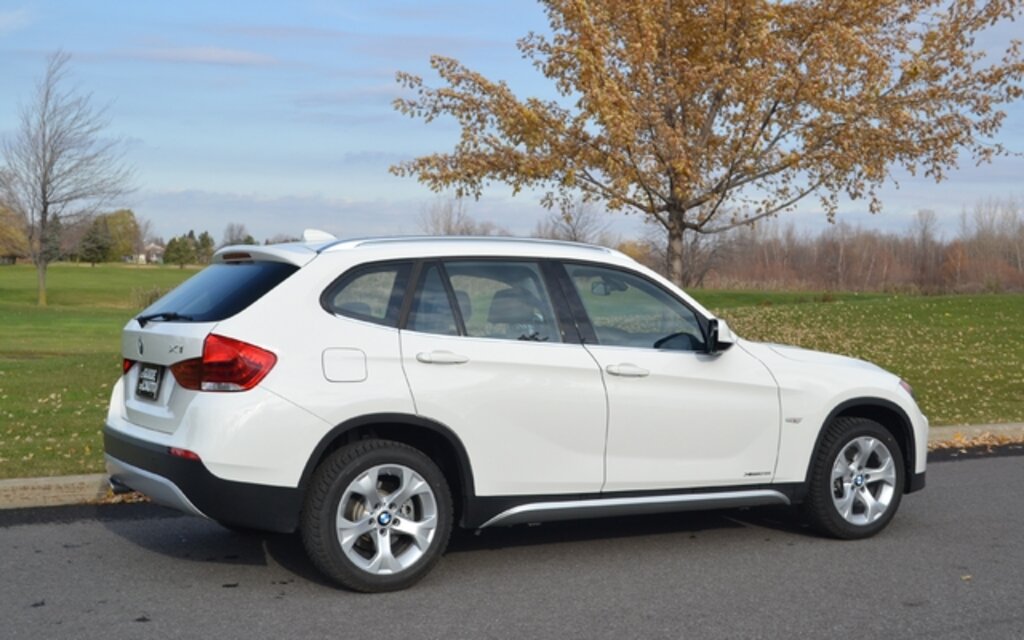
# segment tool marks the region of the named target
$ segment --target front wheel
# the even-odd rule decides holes
[[[830,426],[815,456],[811,473],[809,490],[805,510],[815,528],[827,535],[845,539],[856,539],[872,536],[886,527],[895,514],[903,494],[905,473],[902,454],[898,443],[889,431],[876,422],[861,418],[838,418]]]
[[[356,591],[381,592],[407,588],[425,576],[439,559],[447,544],[452,524],[452,507],[449,489],[442,473],[431,460],[419,451],[400,443],[381,440],[364,440],[341,449],[329,456],[317,469],[310,484],[302,517],[302,538],[308,554],[319,570],[339,584]]]

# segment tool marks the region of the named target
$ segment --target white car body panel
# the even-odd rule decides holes
[[[166,323],[155,321],[147,323],[144,327],[133,318],[126,325],[122,334],[122,353],[125,358],[158,365],[166,366],[191,358],[202,357],[203,341],[217,323]],[[166,382],[161,385],[158,398],[154,401],[128,394],[125,399],[126,418],[132,423],[166,433],[174,433],[197,393]],[[128,389],[134,390],[139,381],[141,367],[133,366],[122,378]],[[171,376],[171,372],[165,368],[164,377]]]
[[[605,393],[597,366],[581,345],[435,335],[405,330],[401,332],[405,367],[419,415],[446,425],[457,425],[456,432],[465,446],[471,462],[477,495],[511,495],[557,493],[591,493],[600,491],[603,483],[606,424]],[[460,364],[433,364],[421,362],[421,355],[441,351],[464,357],[467,361]]]
[[[928,424],[913,400],[899,385],[899,377],[867,362],[847,357],[790,347],[757,343],[742,340],[737,344],[768,365],[779,384],[783,420],[775,482],[803,482],[820,431],[835,408],[848,401],[871,399],[887,402],[901,409],[910,420],[916,443],[914,472],[923,472],[926,467]]]
[[[198,454],[211,473],[224,480],[273,486],[296,487],[309,455],[329,427],[327,423],[268,390],[258,387],[244,393],[196,393],[172,434],[142,427],[132,422],[118,408],[124,406],[125,382],[124,377],[115,384],[106,423],[109,428],[128,436],[159,445],[184,449]]]
[[[685,488],[771,482],[779,439],[779,399],[777,386],[767,368],[744,351],[732,348],[715,356],[693,352],[592,345],[586,347],[601,365],[608,394],[609,424],[606,491]],[[608,368],[632,364],[649,373],[636,377],[608,374]]]

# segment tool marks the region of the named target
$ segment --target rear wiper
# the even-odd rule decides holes
[[[176,312],[162,312],[139,316],[135,319],[139,322],[140,327],[145,327],[147,323],[153,320],[168,320],[166,321],[180,320],[189,321],[193,320],[193,316],[180,314]]]

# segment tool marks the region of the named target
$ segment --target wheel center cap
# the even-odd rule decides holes
[[[858,487],[860,487],[864,485],[864,479],[863,475],[857,475],[854,479],[854,485]]]
[[[392,513],[386,511],[379,514],[377,518],[379,525],[384,526],[388,526],[392,522],[393,518]]]

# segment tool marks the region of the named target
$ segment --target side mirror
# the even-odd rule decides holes
[[[712,318],[708,322],[706,345],[706,352],[709,354],[714,354],[718,352],[718,345],[720,332],[719,325],[719,320]]]
[[[735,336],[725,321],[715,318],[713,318],[708,321],[706,352],[711,355],[716,354],[729,348],[736,340]]]

